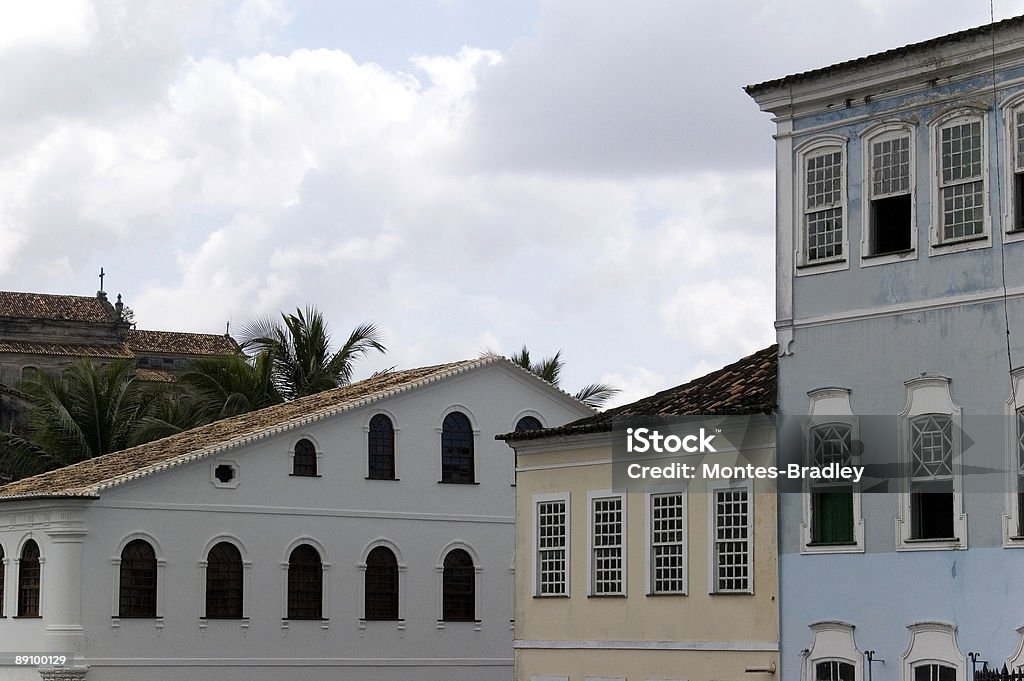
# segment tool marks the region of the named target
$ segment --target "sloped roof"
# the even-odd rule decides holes
[[[612,431],[616,422],[633,417],[655,417],[697,415],[747,415],[773,412],[777,405],[777,391],[778,345],[773,345],[722,368],[682,385],[662,391],[632,403],[614,408],[597,415],[572,422],[563,426],[538,430],[509,433],[496,437],[511,442],[557,436]]]
[[[84,357],[108,359],[119,358],[130,358],[134,356],[122,343],[64,343],[25,341],[0,340],[0,352],[70,357],[78,358]]]
[[[744,89],[749,95],[754,96],[764,91],[850,70],[919,54],[943,45],[965,41],[980,36],[985,36],[992,32],[1024,24],[1024,15],[996,22],[915,43],[816,69],[790,75],[756,84],[748,85]]]
[[[96,297],[45,294],[7,291],[0,291],[0,317],[100,323],[116,322],[112,308],[108,308]]]
[[[133,329],[128,331],[125,341],[125,346],[135,354],[154,353],[167,353],[201,355],[232,354],[239,351],[238,344],[228,335],[206,334],[168,331],[138,330]]]
[[[492,363],[504,363],[554,390],[558,389],[501,357],[487,356],[481,358],[381,374],[353,384],[219,421],[149,443],[98,457],[35,476],[0,486],[0,500],[63,497],[95,497],[103,490],[170,468],[213,455],[219,452],[403,393]],[[572,397],[558,390],[567,400]]]

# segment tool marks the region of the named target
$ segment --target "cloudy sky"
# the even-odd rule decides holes
[[[560,0],[0,0],[0,289],[92,295],[102,265],[110,294],[123,293],[140,327],[223,332],[225,325],[311,303],[321,307],[339,337],[364,319],[383,326],[391,352],[364,364],[361,372],[470,358],[487,348],[509,354],[526,342],[536,356],[563,349],[568,389],[599,379],[621,386],[620,403],[678,384],[773,342],[773,126],[740,86],[980,25],[990,18],[986,0],[768,0],[742,2]],[[993,0],[996,19],[1024,12],[1024,0]]]

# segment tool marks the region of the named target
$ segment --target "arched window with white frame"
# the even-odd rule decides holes
[[[916,239],[915,210],[916,206],[915,157],[914,126],[903,122],[893,121],[871,127],[863,133],[862,144],[864,191],[862,238],[862,256],[865,260],[862,264],[867,265],[890,261],[906,256],[915,249]]]
[[[803,681],[862,681],[864,677],[864,669],[863,654],[857,647],[854,636],[855,628],[853,624],[840,621],[821,621],[810,625],[812,636],[811,645],[805,650],[805,660],[802,673]]]
[[[846,220],[847,207],[846,174],[846,138],[829,135],[816,138],[801,146],[797,150],[800,173],[797,191],[800,221],[799,257],[798,266],[819,265],[829,263],[843,263],[847,262],[848,240]]]
[[[910,640],[907,648],[901,656],[901,681],[967,681],[967,661],[965,656],[960,652],[956,638],[956,626],[945,622],[926,621],[909,624]]]
[[[933,247],[980,242],[988,236],[987,176],[988,164],[986,149],[985,111],[975,107],[962,107],[939,116],[931,123],[936,177],[934,196],[934,228],[931,236]]]

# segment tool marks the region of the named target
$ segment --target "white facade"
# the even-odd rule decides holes
[[[214,452],[195,451],[195,459],[101,491],[92,499],[25,499],[0,502],[0,545],[5,553],[4,608],[0,623],[0,651],[71,653],[90,681],[189,679],[275,680],[284,678],[374,681],[511,679],[512,673],[514,498],[512,453],[493,436],[513,430],[519,417],[530,414],[549,427],[592,414],[586,407],[506,361],[488,359],[464,370],[308,423],[291,422],[258,429],[245,442]],[[157,559],[156,617],[118,618],[121,550],[136,537],[152,545]],[[223,540],[237,547],[242,557],[243,610],[239,619],[205,618],[208,550]],[[322,618],[288,619],[288,559],[293,548],[305,544],[315,548],[322,563]],[[363,615],[367,555],[378,545],[392,550],[399,567],[398,620],[368,621]],[[454,410],[470,418],[474,447],[473,482],[441,483],[441,422]],[[446,621],[441,610],[444,556],[460,548],[472,558],[475,598],[472,621]],[[368,479],[367,454],[370,418],[385,413],[395,426],[395,479]],[[17,618],[19,554],[29,538],[37,542],[41,557],[40,618]],[[291,475],[295,445],[302,438],[314,443],[317,454],[317,476]],[[39,679],[38,671],[3,667],[0,679]],[[224,484],[213,473],[224,463],[234,468],[235,478]]]

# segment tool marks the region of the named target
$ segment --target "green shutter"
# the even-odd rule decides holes
[[[848,487],[839,487],[812,493],[812,543],[819,544],[854,544],[853,529],[853,496],[852,489]]]

